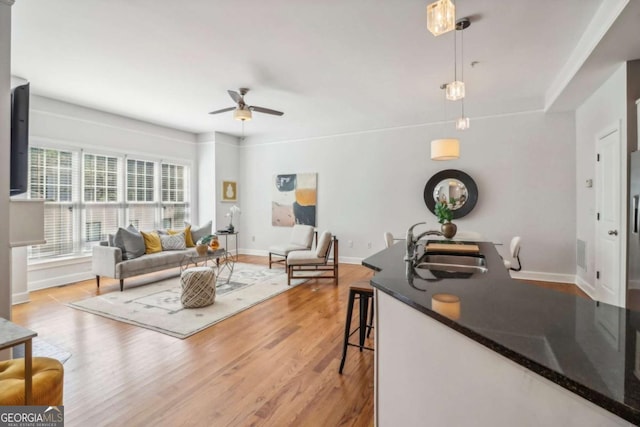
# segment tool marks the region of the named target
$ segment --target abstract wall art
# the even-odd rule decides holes
[[[300,173],[296,174],[278,174],[273,177],[272,186],[272,226],[280,226],[291,227],[295,224],[300,224],[316,226],[317,186],[317,173]]]

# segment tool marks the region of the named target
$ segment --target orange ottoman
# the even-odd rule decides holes
[[[63,366],[58,360],[45,357],[32,357],[32,370],[33,374],[32,379],[32,404],[44,406],[59,406],[63,404],[63,381],[64,373]],[[24,382],[24,358],[0,361],[0,405],[4,406],[9,405],[25,405]]]

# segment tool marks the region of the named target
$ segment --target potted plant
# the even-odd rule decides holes
[[[450,239],[454,237],[457,231],[457,226],[450,221],[453,219],[453,213],[447,202],[440,201],[435,204],[435,213],[441,226],[441,230],[445,238]]]
[[[200,256],[204,256],[207,252],[208,248],[211,247],[214,251],[219,247],[217,235],[213,234],[205,236],[200,239],[196,243],[196,250]]]
[[[225,216],[230,218],[230,222],[228,228],[227,226],[227,231],[230,233],[234,233],[234,228],[233,221],[234,215],[238,216],[241,212],[241,211],[239,207],[235,205],[233,205],[229,210],[229,212]]]

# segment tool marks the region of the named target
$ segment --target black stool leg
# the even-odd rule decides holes
[[[342,374],[343,369],[346,359],[348,343],[350,331],[351,321],[355,296],[355,292],[351,289],[349,293],[348,307],[345,324],[345,333],[344,340],[342,357],[339,369],[339,373]]]
[[[367,314],[369,302],[369,296],[360,292],[359,296],[360,302],[359,325],[359,349],[362,353],[365,340],[367,329]]]
[[[367,338],[371,337],[370,336],[371,331],[373,327],[374,311],[374,299],[375,298],[371,297],[371,308],[367,330]]]

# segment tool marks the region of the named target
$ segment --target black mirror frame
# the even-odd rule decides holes
[[[458,209],[452,211],[454,219],[462,218],[471,212],[477,203],[478,195],[478,189],[474,180],[467,174],[459,170],[451,169],[438,172],[429,179],[424,189],[423,197],[426,205],[431,212],[435,214],[435,202],[433,195],[435,188],[440,182],[446,179],[456,179],[462,182],[467,189],[468,197],[464,205]]]

